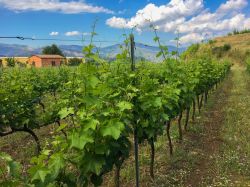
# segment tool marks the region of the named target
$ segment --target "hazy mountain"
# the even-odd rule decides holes
[[[0,56],[6,56],[10,57],[15,56],[15,57],[22,56],[31,56],[29,55],[40,53],[41,49],[37,48],[32,48],[28,46],[24,45],[12,44],[6,44],[0,43]]]
[[[18,57],[19,56],[30,56],[34,54],[40,54],[42,50],[42,48],[34,48],[24,45],[10,44],[6,44],[0,43],[0,56]],[[156,55],[159,51],[159,47],[145,45],[140,43],[136,43],[136,48],[135,53],[136,57],[141,58],[143,58],[154,61],[157,61]],[[82,57],[82,49],[83,47],[79,45],[59,45],[59,47],[67,57]],[[121,52],[120,45],[121,44],[117,44],[106,47],[103,47],[99,49],[98,48],[100,56],[107,58],[115,58],[116,55]],[[169,46],[169,52],[177,50],[174,46]],[[182,52],[186,49],[181,47],[180,52]]]

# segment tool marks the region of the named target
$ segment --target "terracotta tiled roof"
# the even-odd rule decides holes
[[[56,58],[61,58],[59,59],[65,58],[65,57],[58,55],[34,55],[32,56],[36,56],[42,59],[51,58],[55,59]]]

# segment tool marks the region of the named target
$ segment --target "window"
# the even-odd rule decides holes
[[[55,61],[50,62],[52,63],[52,66],[55,66],[56,65]]]

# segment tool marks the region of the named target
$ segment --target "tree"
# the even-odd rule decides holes
[[[43,47],[42,54],[49,55],[59,55],[64,56],[63,52],[59,49],[57,45],[53,44],[50,46],[46,46],[44,49]]]
[[[16,60],[13,58],[7,58],[6,60],[8,68],[9,67],[14,67],[16,63]]]
[[[77,66],[81,64],[82,63],[82,59],[80,58],[70,58],[68,61],[68,65],[71,66]]]
[[[3,62],[1,58],[0,60],[0,67],[4,66],[3,65]]]

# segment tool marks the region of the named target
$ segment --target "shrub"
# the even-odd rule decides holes
[[[223,49],[223,51],[229,51],[231,49],[231,45],[229,44],[224,44]]]
[[[212,50],[213,53],[217,58],[221,58],[225,52],[227,52],[231,49],[231,45],[229,44],[224,44],[224,46],[214,47]]]
[[[16,61],[16,64],[20,67],[27,67],[26,63],[21,63],[23,62]]]
[[[240,30],[240,34],[250,33],[250,29],[245,29],[241,31]]]
[[[214,47],[212,50],[212,52],[217,58],[221,58],[223,54],[224,50],[222,46],[218,47]]]
[[[13,58],[7,58],[6,60],[8,68],[9,67],[14,67],[16,63],[16,60]]]
[[[68,61],[68,65],[71,66],[77,66],[81,64],[82,63],[82,59],[80,58],[70,58]]]
[[[215,41],[217,40],[209,40],[208,44],[209,43],[211,45],[217,42]]]

